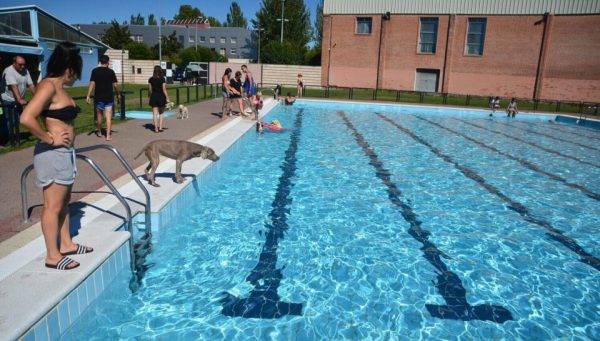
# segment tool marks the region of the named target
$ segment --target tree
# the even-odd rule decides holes
[[[155,14],[149,14],[148,17],[148,25],[152,26],[156,26],[157,25],[157,21],[154,15]]]
[[[319,66],[321,65],[321,54],[322,46],[323,45],[319,44],[313,47],[307,51],[306,52],[304,56],[304,65]]]
[[[114,49],[120,49],[125,48],[126,45],[131,42],[129,30],[127,26],[120,26],[116,20],[111,21],[112,26],[108,28],[102,38],[102,42],[108,45]]]
[[[129,52],[129,58],[131,59],[144,60],[148,60],[157,59],[159,55],[155,55],[151,49],[146,45],[144,43],[131,41],[131,42],[127,44],[126,48]]]
[[[163,56],[167,56],[168,59],[172,59],[174,55],[178,53],[183,47],[182,43],[177,39],[176,32],[177,31],[173,31],[170,35],[162,38],[161,52]],[[152,49],[158,57],[158,43]]]
[[[226,21],[223,26],[230,27],[238,27],[247,28],[247,20],[245,19],[241,9],[239,5],[236,1],[233,1],[229,8],[229,12],[227,15]]]
[[[322,45],[323,29],[323,10],[324,0],[321,0],[316,9],[316,16],[315,23],[313,31],[313,40],[315,41],[316,45],[320,46]]]
[[[197,7],[193,7],[190,5],[181,5],[179,9],[179,13],[174,16],[174,19],[178,20],[181,19],[194,19],[198,17],[204,17],[204,13],[199,9]]]
[[[268,43],[263,47],[261,47],[261,62],[269,64],[279,64],[300,65],[304,63],[305,47],[286,40],[282,44],[279,40],[275,40]]]
[[[286,0],[284,3],[284,17],[290,21],[284,22],[284,42],[289,42],[298,48],[304,48],[311,39],[310,30],[310,14],[303,0]],[[282,5],[282,0],[262,0],[261,8],[256,12],[256,19],[252,20],[254,27],[261,27],[265,30],[261,35],[261,45],[267,47],[264,43],[276,41],[280,43],[281,35],[281,23],[276,19],[281,19]]]
[[[188,48],[183,50],[179,52],[178,57],[178,65],[186,65],[190,62],[209,62],[211,61],[226,62],[227,58],[218,54],[218,53],[209,48],[201,46],[198,46],[198,51],[193,47]]]
[[[222,25],[220,21],[216,18],[212,16],[210,16],[207,18],[210,26],[213,27],[221,27]]]
[[[130,24],[133,25],[145,25],[145,18],[141,16],[142,15],[138,13],[138,15],[134,17],[132,14],[130,17]]]

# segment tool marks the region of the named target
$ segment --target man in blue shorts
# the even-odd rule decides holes
[[[113,96],[114,98],[113,88],[115,91],[118,104],[120,99],[120,97],[117,79],[114,71],[108,67],[109,65],[109,57],[103,54],[100,58],[100,66],[92,70],[89,87],[87,93],[86,102],[90,104],[90,95],[95,86],[94,101],[94,105],[96,116],[97,131],[96,134],[98,137],[102,137],[102,116],[104,112],[106,120],[106,140],[111,141],[111,120],[113,112],[114,102]]]
[[[256,93],[256,83],[253,77],[253,75],[246,65],[242,65],[241,67],[242,71],[245,75],[245,78],[243,86],[244,93],[244,97],[249,98],[253,100]]]

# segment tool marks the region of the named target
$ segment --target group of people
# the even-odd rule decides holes
[[[500,99],[498,96],[494,97],[493,96],[489,98],[489,108],[491,112],[490,111],[489,117],[493,117],[496,111],[500,109]],[[508,117],[515,117],[517,113],[517,103],[515,98],[513,97],[508,105],[506,110],[507,116]]]
[[[222,120],[232,116],[232,105],[237,104],[239,111],[240,116],[248,116],[253,115],[252,119],[258,120],[258,110],[262,109],[263,105],[263,101],[261,92],[257,90],[257,85],[253,76],[252,72],[248,69],[247,65],[242,65],[240,70],[236,71],[234,77],[230,77],[233,72],[231,68],[226,68],[222,77],[223,91]],[[242,83],[242,74],[244,74],[244,80]]]

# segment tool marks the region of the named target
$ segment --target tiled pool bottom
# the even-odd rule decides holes
[[[86,279],[21,338],[26,341],[56,340],[71,326],[97,297],[101,295],[106,288],[114,281],[118,274],[123,271],[127,272],[130,266],[129,244],[125,243],[116,252],[99,267]]]
[[[538,169],[559,174],[598,193],[600,187],[587,176],[571,173],[574,169],[596,172],[556,154],[546,155],[552,148],[590,164],[596,151],[580,152],[572,145],[559,144],[542,136],[554,128],[579,128],[527,120],[492,120],[474,117],[466,124],[461,118],[420,114],[410,107],[405,115],[376,109],[387,116],[367,115],[339,106],[333,114],[301,105],[278,112],[276,117],[287,127],[301,127],[301,133],[265,134],[245,140],[248,149],[237,154],[233,164],[225,159],[219,179],[202,185],[169,217],[169,227],[158,234],[143,287],[137,295],[127,295],[117,279],[101,300],[105,304],[94,304],[72,331],[71,339],[85,337],[100,340],[119,338],[256,339],[430,339],[595,339],[598,335],[598,274],[543,230],[549,224],[560,229],[593,255],[598,254],[596,236],[591,230],[600,215],[592,198],[539,173]],[[455,320],[435,317],[428,308],[448,303],[464,308],[498,306],[510,311],[513,321]],[[303,309],[280,319],[254,311],[254,307],[227,303],[248,302],[265,292],[279,303],[301,304]],[[442,125],[456,133],[442,135]],[[397,212],[397,203],[402,203],[407,212]],[[575,203],[587,207],[585,211],[576,210]],[[276,231],[285,226],[285,238]],[[276,257],[264,250],[277,249]],[[511,201],[509,207],[497,198]]]

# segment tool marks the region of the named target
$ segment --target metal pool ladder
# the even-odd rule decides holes
[[[87,162],[116,197],[124,207],[126,212],[127,228],[130,234],[129,251],[130,249],[130,264],[132,273],[135,277],[138,271],[137,266],[137,258],[134,249],[134,234],[131,207],[119,192],[114,186],[111,181],[97,164],[92,159],[81,153],[99,149],[105,149],[111,151],[121,163],[137,184],[145,195],[145,235],[141,240],[145,245],[137,245],[138,249],[144,248],[151,239],[151,201],[149,193],[140,181],[131,167],[117,149],[110,145],[101,144],[76,149],[76,158]],[[24,169],[21,176],[22,221],[25,223],[29,221],[28,217],[27,178],[30,172],[34,169],[34,165],[32,164]]]

